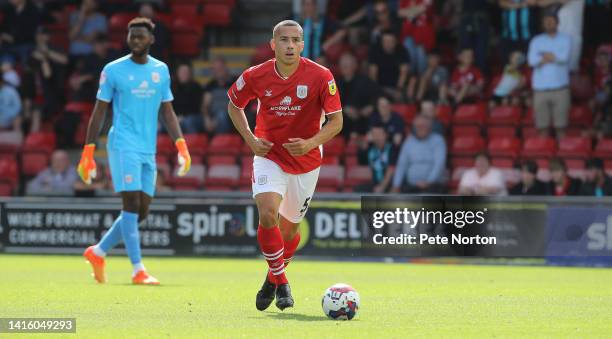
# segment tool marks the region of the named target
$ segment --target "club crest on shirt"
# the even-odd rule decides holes
[[[160,74],[157,72],[153,72],[151,73],[152,81],[155,83],[159,83],[160,81]]]
[[[244,75],[240,75],[236,82],[236,87],[238,91],[241,91],[244,87],[245,86],[245,82],[243,76]]]
[[[308,86],[304,85],[298,85],[297,88],[296,94],[299,99],[305,99],[307,96],[308,90]]]
[[[336,94],[337,90],[335,81],[333,79],[328,82],[328,87],[330,95],[332,95],[332,96]]]
[[[132,183],[133,179],[132,175],[128,175],[130,174],[127,175],[126,174],[124,179],[125,183],[129,184]]]

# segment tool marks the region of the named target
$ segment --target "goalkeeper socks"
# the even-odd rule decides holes
[[[129,212],[122,211],[121,222],[121,231],[126,249],[128,255],[132,264],[135,265],[141,263],[141,253],[139,237],[138,226],[138,214]]]
[[[280,230],[277,226],[270,228],[265,228],[259,225],[257,233],[257,237],[262,253],[268,264],[269,268],[269,272],[273,275],[273,279],[270,281],[279,284],[285,284],[288,282],[285,274],[283,253],[284,255],[284,246],[282,236]]]
[[[140,271],[146,271],[146,269],[142,262],[138,262],[140,263],[133,264],[133,272],[132,277],[133,277]]]
[[[114,222],[112,226],[105,234],[99,243],[95,246],[93,250],[94,254],[104,257],[107,253],[121,241],[122,234],[121,233],[121,218],[122,214],[120,214]]]
[[[284,241],[284,254],[283,256],[284,262],[285,269],[290,262],[299,244],[301,238],[299,233],[296,233],[296,234],[293,239],[286,241]],[[275,281],[274,276],[273,276],[271,271],[269,271],[268,276],[268,280],[272,282],[273,281]]]

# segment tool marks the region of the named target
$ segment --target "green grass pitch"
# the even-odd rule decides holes
[[[0,317],[77,317],[77,337],[136,338],[141,337],[307,338],[354,337],[372,338],[439,337],[609,337],[612,333],[612,269],[497,266],[460,266],[300,261],[299,257],[289,266],[288,273],[296,303],[295,308],[280,312],[273,305],[267,312],[258,312],[254,306],[254,296],[262,281],[266,265],[262,260],[179,258],[145,258],[146,267],[163,283],[158,287],[131,286],[129,282],[131,268],[126,257],[111,257],[107,263],[109,282],[104,285],[97,285],[90,276],[89,267],[78,256],[46,256],[0,255]],[[322,313],[320,304],[323,291],[336,282],[345,282],[354,286],[361,295],[361,308],[355,320],[345,322],[328,320]],[[37,334],[44,339],[50,334]]]

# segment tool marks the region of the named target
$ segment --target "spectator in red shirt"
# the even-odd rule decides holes
[[[401,39],[409,54],[414,72],[420,74],[427,68],[427,52],[431,50],[435,45],[435,32],[433,24],[433,19],[434,11],[433,0],[400,0],[398,16],[404,19],[402,29]]]
[[[458,58],[459,64],[452,74],[449,95],[454,104],[473,103],[480,99],[484,84],[484,79],[479,69],[473,65],[474,59],[474,52],[470,49],[463,49],[459,54]]]

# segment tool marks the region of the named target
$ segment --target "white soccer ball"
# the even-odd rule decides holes
[[[325,292],[322,299],[322,304],[323,312],[330,318],[336,320],[350,320],[354,318],[359,308],[360,299],[357,291],[348,284],[338,283],[328,288]]]

